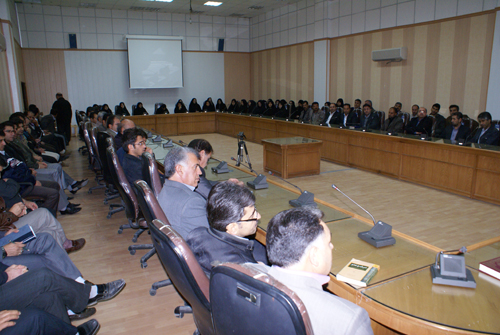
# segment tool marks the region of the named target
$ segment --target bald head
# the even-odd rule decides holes
[[[132,121],[128,119],[125,119],[121,121],[118,127],[118,132],[121,134],[123,134],[124,131],[128,129],[134,128],[135,127],[135,123]]]

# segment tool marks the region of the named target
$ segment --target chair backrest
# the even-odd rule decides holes
[[[158,202],[157,197],[145,181],[141,180],[134,181],[134,186],[136,190],[138,204],[144,217],[148,224],[152,224],[153,220],[159,219],[163,222],[169,222],[163,210]]]
[[[136,220],[139,215],[139,208],[137,198],[135,193],[128,181],[125,175],[115,151],[114,147],[111,146],[106,149],[109,168],[114,183],[119,192],[122,199],[125,205],[125,210],[127,218],[131,220]]]
[[[154,220],[150,228],[153,244],[169,278],[177,290],[192,308],[194,320],[199,332],[204,335],[215,334],[212,324],[209,296],[209,280],[196,259],[194,255],[185,241],[169,224],[165,224],[160,220]]]
[[[471,132],[472,132],[478,128],[479,126],[479,122],[473,119],[470,119],[470,128]],[[495,127],[495,123],[491,123],[494,125]]]
[[[291,335],[295,334],[306,335],[313,334],[312,326],[305,306],[298,296],[290,289],[269,275],[250,266],[239,264],[226,263],[212,268],[210,283],[210,297],[213,321],[217,334],[228,334],[251,335],[255,334],[264,335],[284,334]]]
[[[84,124],[83,131],[85,143],[86,143],[89,154],[89,163],[94,171],[98,171],[102,169],[102,167],[98,162],[96,157],[96,153],[92,144],[91,139],[91,135],[93,126],[91,122],[89,121]]]
[[[100,131],[96,128],[98,127],[93,127],[89,133],[91,145],[92,145],[94,153],[95,153],[95,158],[98,162],[101,168],[103,167],[103,164],[100,158],[99,153],[97,142],[97,135],[99,132]]]
[[[143,178],[149,186],[154,193],[157,198],[162,188],[162,185],[158,170],[157,163],[153,155],[145,151],[142,156],[142,172]]]
[[[138,105],[133,104],[132,107],[132,114],[133,114],[137,106]]]
[[[378,111],[377,113],[379,117],[380,121],[380,126],[382,126],[384,124],[385,120],[385,112],[383,111]]]
[[[115,110],[115,116],[119,107],[119,105],[115,105],[114,112]]]
[[[98,154],[100,161],[102,165],[102,170],[105,182],[109,184],[114,184],[114,181],[111,175],[110,169],[107,161],[107,157],[106,150],[109,145],[107,139],[112,137],[108,133],[100,131],[98,131],[96,135],[96,141],[98,150]]]

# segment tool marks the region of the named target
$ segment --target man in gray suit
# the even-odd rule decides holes
[[[200,165],[200,154],[195,150],[188,147],[176,147],[171,150],[165,158],[164,163],[166,181],[158,197],[159,203],[173,228],[185,239],[192,230],[198,227],[209,227],[206,210],[206,200],[199,194],[194,191],[200,179],[201,172]]]
[[[402,118],[399,116],[395,107],[391,107],[388,112],[388,118],[385,120],[383,125],[381,129],[382,130],[392,134],[400,133],[404,132],[403,131],[404,124]]]
[[[257,267],[287,286],[297,294],[306,307],[315,334],[344,334],[367,335],[373,334],[368,313],[362,308],[348,301],[322,290],[322,286],[330,280],[329,273],[331,268],[333,247],[330,230],[322,220],[323,212],[317,209],[309,208],[296,208],[281,212],[271,219],[268,226],[266,240],[266,248],[272,268],[259,265]]]

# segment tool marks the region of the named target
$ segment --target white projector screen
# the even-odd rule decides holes
[[[129,77],[129,87],[132,89],[141,89],[176,88],[183,88],[182,54],[182,40],[144,39],[128,38],[128,55]]]

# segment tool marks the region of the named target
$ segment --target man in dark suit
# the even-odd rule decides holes
[[[363,113],[361,114],[360,123],[361,127],[366,129],[370,129],[379,130],[381,125],[380,123],[380,119],[373,109],[370,104],[366,103],[363,106]]]
[[[463,140],[467,140],[471,134],[470,128],[462,124],[462,118],[463,116],[461,112],[456,112],[451,119],[451,124],[445,128],[444,137],[446,139],[454,141]]]
[[[57,124],[59,133],[64,135],[67,143],[69,143],[71,136],[71,131],[72,109],[71,104],[66,100],[64,98],[62,93],[56,93],[56,100],[53,104],[52,109],[57,110]]]
[[[419,135],[424,134],[431,137],[432,127],[432,119],[427,116],[427,109],[424,107],[420,107],[418,114],[416,118],[412,118],[406,129],[406,133],[409,134]]]
[[[349,103],[345,103],[343,107],[343,113],[337,113],[331,121],[330,119],[330,124],[337,124],[346,127],[358,125],[359,123],[358,117],[356,112],[355,111],[351,111],[351,107]]]
[[[478,115],[478,120],[480,124],[480,128],[477,129],[472,141],[474,143],[486,144],[493,145],[498,145],[499,139],[499,131],[493,126],[491,121],[492,119],[490,112],[483,112]]]
[[[122,147],[125,152],[125,154],[121,163],[125,175],[131,186],[135,181],[143,179],[142,170],[142,154],[146,151],[153,155],[152,149],[146,146],[147,134],[141,129],[133,128],[131,129],[127,129],[123,134],[123,142]]]
[[[400,133],[404,130],[403,129],[404,124],[402,119],[397,113],[397,111],[395,107],[391,107],[388,112],[388,118],[385,120],[383,125],[381,129],[382,130],[392,134]]]
[[[436,103],[432,106],[431,110],[431,114],[434,118],[435,120],[432,127],[432,137],[434,137],[443,138],[446,125],[446,120],[440,113],[439,115],[440,107],[440,103]]]
[[[209,275],[214,262],[251,263],[263,262],[268,264],[265,247],[257,241],[246,238],[255,234],[258,222],[261,217],[255,207],[255,196],[247,187],[226,181],[215,185],[210,193],[207,204],[207,214],[210,227],[200,227],[193,230],[188,235],[187,242],[204,271]]]

